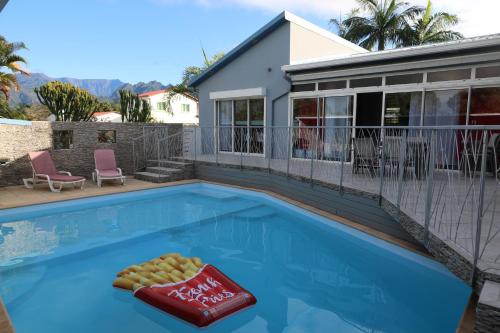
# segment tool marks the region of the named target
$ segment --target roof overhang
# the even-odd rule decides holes
[[[478,54],[485,54],[494,52],[500,50],[500,34],[496,34],[437,44],[432,44],[421,46],[366,53],[361,53],[325,59],[313,59],[295,64],[282,66],[282,70],[293,75],[311,73],[321,71],[326,71],[341,70],[366,66],[391,65],[399,63],[414,62],[443,58],[463,57]]]

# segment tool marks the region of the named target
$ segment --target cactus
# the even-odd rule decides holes
[[[53,81],[34,89],[36,95],[41,104],[45,105],[49,110],[56,117],[56,121],[90,121],[93,115],[99,108],[101,104],[98,99],[87,91],[67,83],[63,83],[59,81]]]
[[[144,100],[141,100],[139,96],[128,90],[123,89],[119,91],[120,99],[120,112],[122,117],[122,121],[135,122],[152,122],[151,112],[151,108],[148,102]]]

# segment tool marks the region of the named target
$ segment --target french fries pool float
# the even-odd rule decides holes
[[[200,327],[206,326],[233,313],[256,303],[256,298],[225,275],[216,268],[208,264],[204,264],[200,258],[196,257],[187,258],[177,253],[169,253],[144,263],[130,266],[119,272],[113,283],[114,287],[134,291],[134,296],[145,302],[164,311]]]

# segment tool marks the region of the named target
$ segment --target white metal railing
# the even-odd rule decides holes
[[[397,127],[360,127],[350,126],[328,127],[304,127],[221,126],[217,127],[185,127],[184,132],[189,131],[189,135],[184,135],[183,152],[184,158],[198,162],[209,162],[249,167],[258,167],[281,172],[289,176],[302,176],[311,182],[320,181],[338,185],[340,189],[351,188],[377,195],[388,200],[404,213],[423,226],[425,242],[431,233],[449,244],[472,262],[475,268],[479,264],[500,271],[500,126]]]

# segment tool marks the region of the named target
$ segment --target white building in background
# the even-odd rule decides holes
[[[195,124],[199,124],[198,101],[196,97],[186,94],[177,94],[172,97],[170,103],[172,108],[168,108],[167,102],[168,96],[168,90],[157,90],[140,94],[139,97],[144,100],[148,101],[151,107],[151,113],[154,120],[163,123],[174,123]]]
[[[121,114],[116,112],[95,112],[93,115],[93,120],[97,122],[111,122],[115,123],[122,122],[121,118]]]

